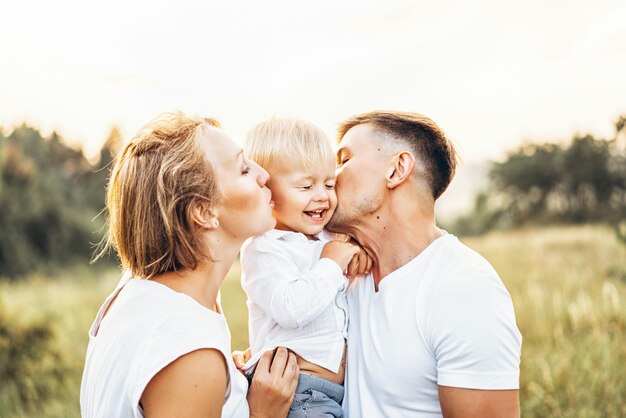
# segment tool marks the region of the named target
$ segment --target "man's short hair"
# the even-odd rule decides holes
[[[291,166],[307,169],[316,166],[322,166],[334,171],[336,162],[336,158],[333,144],[323,130],[314,124],[303,120],[288,118],[280,118],[274,117],[257,125],[247,134],[244,146],[244,154],[249,158],[271,173],[273,167],[286,162]]]
[[[453,145],[446,137],[443,131],[429,118],[417,113],[389,111],[373,111],[350,117],[341,124],[338,129],[338,141],[340,141],[349,130],[357,125],[368,124],[373,126],[384,135],[389,136],[391,140],[407,145],[417,161],[422,163],[425,169],[423,170],[431,189],[434,200],[440,197],[450,184],[455,172],[457,161],[457,155]]]

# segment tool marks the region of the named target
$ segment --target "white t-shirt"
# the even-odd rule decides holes
[[[343,404],[345,417],[442,417],[438,394],[438,385],[463,388],[490,390],[518,389],[521,348],[521,335],[516,325],[513,305],[510,296],[496,272],[484,258],[458,241],[453,235],[444,235],[433,242],[418,256],[384,278],[376,293],[371,275],[354,281],[347,291],[350,314],[347,362],[346,393]]]
[[[144,417],[139,402],[146,386],[157,373],[177,358],[198,349],[217,349],[222,353],[227,362],[229,381],[221,417],[249,417],[249,411],[246,398],[248,386],[246,379],[235,367],[230,350],[230,333],[223,315],[207,309],[192,298],[151,280],[132,279],[125,274],[116,289],[103,304],[89,333],[89,342],[80,393],[81,413],[83,418]],[[102,318],[114,295],[118,296],[108,313]]]
[[[323,233],[318,236],[319,240],[310,240],[302,233],[278,230],[272,230],[246,242],[241,250],[242,286],[248,297],[250,347],[252,356],[244,367],[245,371],[256,364],[263,352],[282,346],[290,349],[306,360],[334,372],[338,371],[343,356],[347,331],[347,303],[345,293],[347,282],[338,263],[328,258],[319,259],[324,246],[330,240]]]

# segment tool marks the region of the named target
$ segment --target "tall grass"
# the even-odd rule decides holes
[[[487,257],[498,271],[512,296],[515,306],[518,325],[524,337],[521,373],[521,404],[523,417],[586,418],[609,418],[626,417],[626,286],[626,247],[620,245],[608,228],[586,226],[553,228],[542,230],[531,229],[512,232],[495,233],[479,239],[467,240],[468,244]]]
[[[463,241],[485,256],[497,269],[510,292],[516,308],[517,322],[524,337],[522,358],[521,399],[523,417],[609,418],[626,416],[626,253],[626,246],[620,245],[608,228],[592,226],[520,230],[496,233]],[[54,398],[28,405],[15,404],[15,398],[0,398],[0,417],[79,417],[78,398],[88,329],[103,299],[113,288],[120,276],[117,271],[92,269],[85,267],[71,270],[64,276],[49,278],[34,276],[17,283],[0,283],[0,298],[8,315],[23,324],[44,322],[50,325],[54,337],[51,348],[60,352],[60,365],[65,374],[61,380],[53,373],[33,377],[54,388]],[[235,264],[222,288],[222,305],[231,330],[233,350],[247,347],[247,315],[244,295],[239,285],[239,266]]]

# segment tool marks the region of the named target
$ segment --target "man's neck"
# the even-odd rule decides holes
[[[388,208],[381,211],[351,233],[375,262],[372,270],[376,291],[381,280],[416,257],[435,240],[445,234],[436,225],[433,210],[421,210],[415,207],[411,208],[401,207],[397,210]]]

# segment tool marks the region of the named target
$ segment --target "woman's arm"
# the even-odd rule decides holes
[[[173,417],[221,417],[228,379],[226,362],[220,351],[212,349],[201,349],[182,356],[161,370],[149,383],[144,391],[140,401],[146,418]],[[265,352],[258,363],[253,381],[247,396],[250,408],[250,417],[255,418],[275,418],[286,417],[297,386],[299,370],[295,355],[280,347],[274,352]]]
[[[200,349],[179,357],[155,375],[145,388],[140,402],[147,418],[172,417],[220,417],[223,407],[228,379],[226,362],[223,355],[216,349]]]

